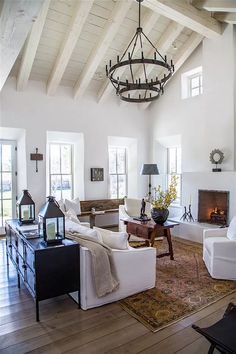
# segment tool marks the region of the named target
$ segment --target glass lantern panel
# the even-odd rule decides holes
[[[63,219],[64,219],[63,217],[59,217],[58,220],[58,232],[57,236],[61,238],[64,238],[64,224]]]
[[[47,239],[48,241],[53,240],[57,239],[56,238],[57,230],[57,218],[48,218],[50,219],[46,219],[46,231]]]
[[[30,220],[31,216],[31,205],[22,205],[20,206],[21,210],[21,219],[25,221],[26,221]]]
[[[34,210],[34,206],[32,205],[29,206],[30,212],[30,219],[33,220],[35,219]]]
[[[43,237],[44,236],[43,231],[43,217],[39,216],[38,219],[38,225],[39,233],[40,237]]]

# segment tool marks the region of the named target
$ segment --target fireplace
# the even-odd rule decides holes
[[[229,205],[229,191],[207,190],[198,190],[198,222],[205,222],[214,224],[219,225],[226,225],[228,221]]]

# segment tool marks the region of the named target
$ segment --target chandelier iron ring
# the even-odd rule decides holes
[[[110,80],[114,83],[118,85],[126,86],[127,82],[114,77],[115,73],[116,70],[120,68],[125,66],[129,66],[131,64],[149,64],[158,65],[168,70],[168,74],[166,75],[161,79],[155,79],[151,81],[150,79],[149,84],[156,85],[162,83],[164,84],[172,75],[173,73],[173,67],[167,63],[156,59],[152,59],[144,58],[145,59],[140,59],[126,60],[113,65],[108,70],[107,75]]]
[[[120,99],[127,102],[150,102],[156,99],[163,93],[163,90],[160,86],[159,88],[154,86],[150,87],[149,85],[145,84],[140,84],[138,90],[140,91],[144,90],[145,91],[150,91],[155,94],[154,95],[150,97],[151,96],[147,97],[147,96],[137,98],[133,97],[129,97],[123,96],[124,93],[129,92],[136,90],[137,90],[137,86],[135,85],[132,86],[130,83],[129,87],[125,87],[120,89],[119,92]]]

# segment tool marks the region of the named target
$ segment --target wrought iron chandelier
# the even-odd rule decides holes
[[[164,93],[164,86],[173,74],[174,70],[174,66],[172,60],[168,64],[167,60],[167,56],[162,56],[158,50],[151,41],[145,34],[141,26],[141,2],[144,0],[136,0],[139,5],[139,9],[138,26],[134,35],[128,46],[121,57],[117,56],[117,63],[112,65],[112,61],[110,60],[108,65],[106,65],[106,75],[110,80],[116,91],[116,93],[123,101],[139,103],[150,102],[156,99]],[[147,48],[154,54],[152,58],[145,57],[144,52]],[[156,73],[150,79],[148,75],[151,71]]]

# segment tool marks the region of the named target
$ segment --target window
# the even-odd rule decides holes
[[[202,76],[202,68],[201,66],[194,69],[183,74],[182,75],[181,82],[182,88],[182,99],[193,97],[197,96],[203,93]]]
[[[167,175],[167,187],[169,187],[171,180],[171,178],[174,174],[177,178],[177,198],[174,202],[174,204],[180,205],[181,191],[181,148],[177,147],[171,147],[167,149],[168,168]]]
[[[72,163],[73,159],[72,156],[73,150],[71,144],[62,144],[56,143],[58,144],[51,143],[49,146],[49,175],[50,191],[51,195],[55,196],[57,200],[64,199],[64,198],[71,199],[73,198],[73,174]]]
[[[199,73],[190,77],[189,78],[189,96],[192,97],[202,94],[202,73]]]
[[[127,157],[126,148],[122,147],[109,147],[109,166],[110,188],[110,198],[118,199],[120,198],[124,198],[127,194],[127,163],[126,165]]]
[[[15,172],[16,164],[16,142],[12,141],[5,141],[1,140],[0,143],[0,227],[4,227],[6,219],[10,219],[15,217],[16,192],[16,170]]]

